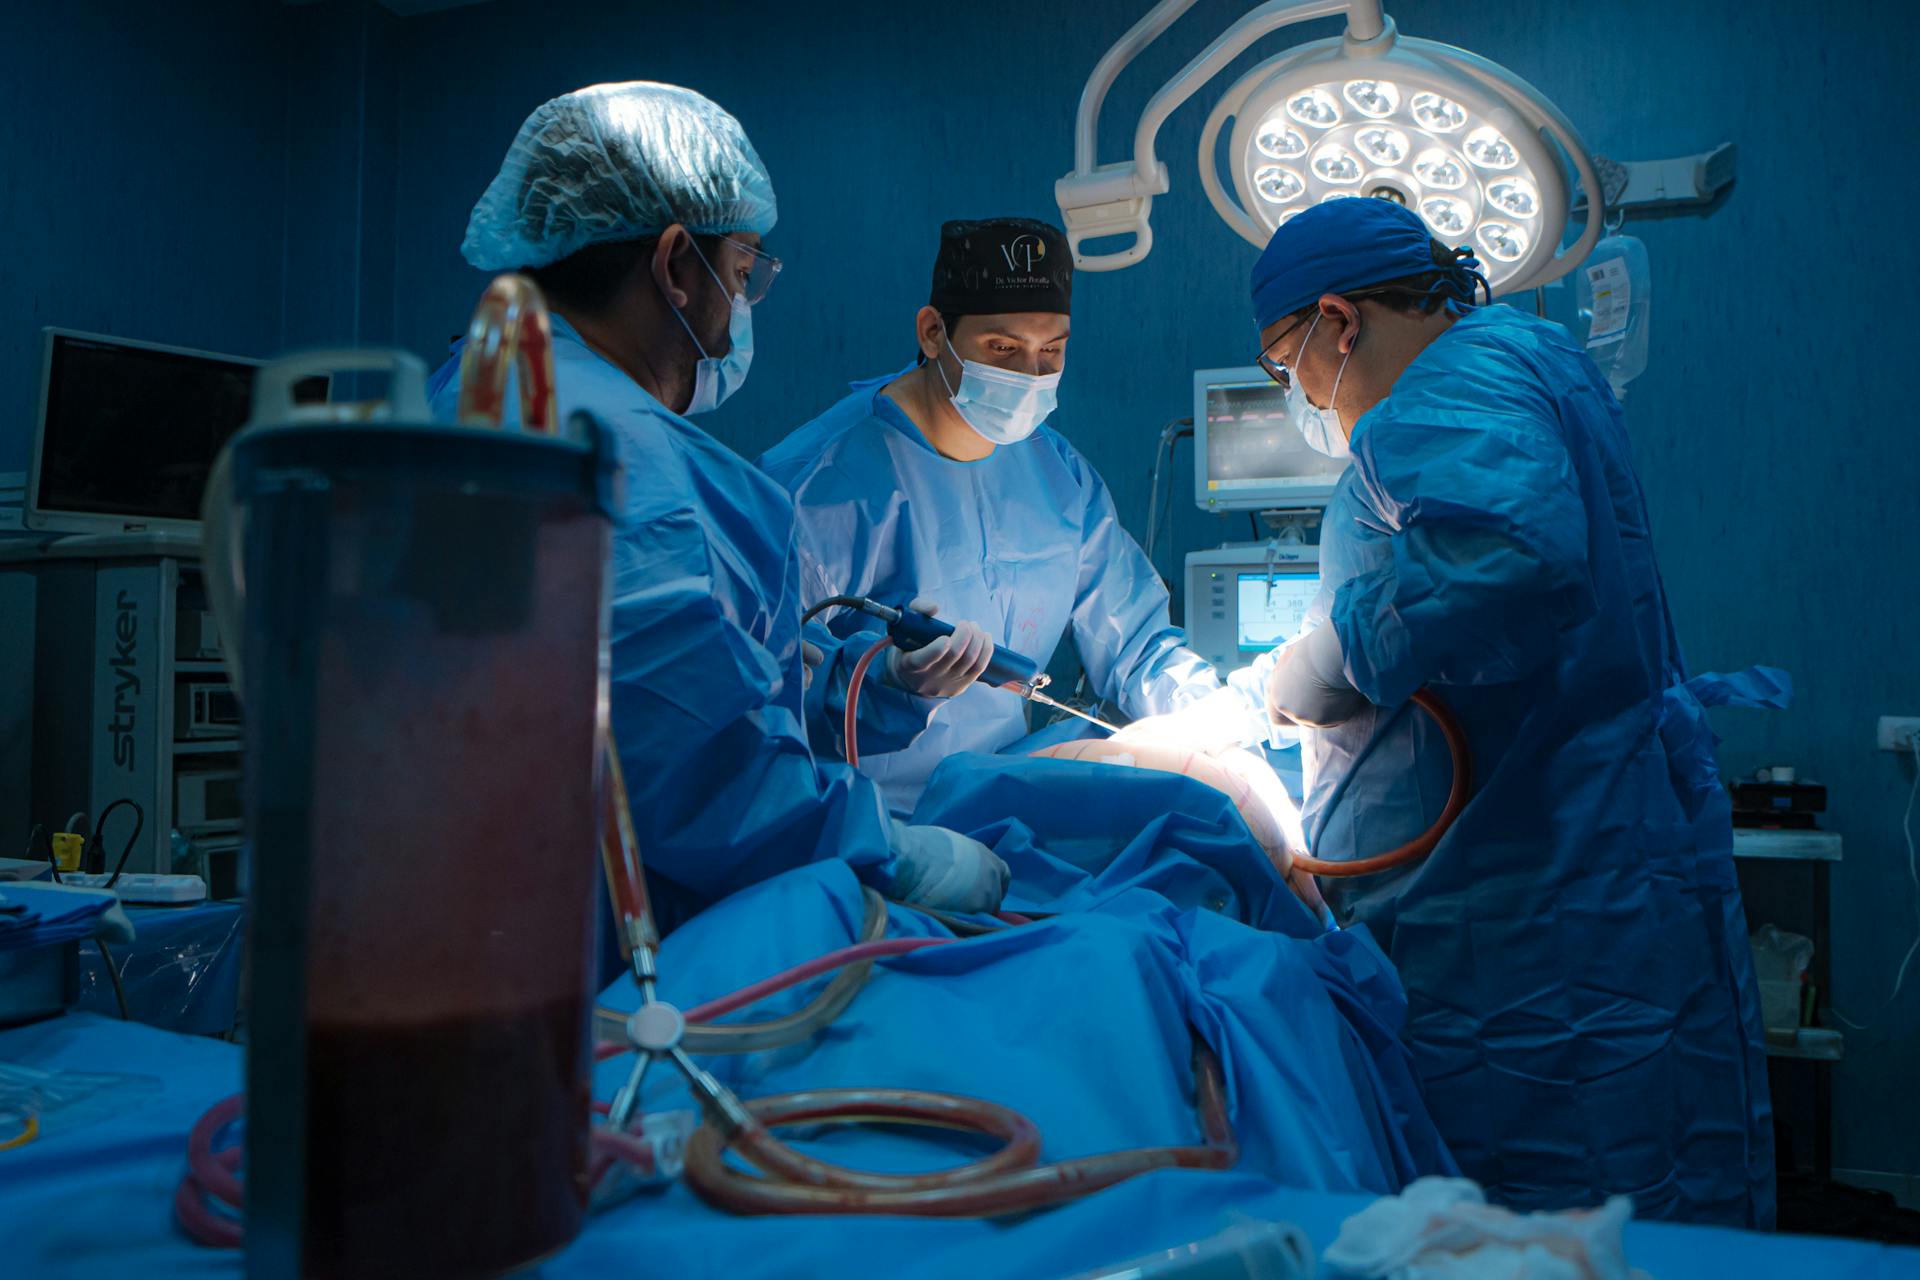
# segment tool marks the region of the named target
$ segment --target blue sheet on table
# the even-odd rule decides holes
[[[1141,1146],[1198,1142],[1189,1058],[1195,1031],[1222,1059],[1242,1158],[1232,1175],[1153,1174],[1148,1183],[1017,1222],[944,1224],[942,1246],[1015,1238],[1014,1255],[1038,1258],[1086,1257],[1087,1242],[1201,1235],[1224,1224],[1221,1207],[1270,1183],[1340,1191],[1392,1192],[1420,1174],[1453,1168],[1426,1114],[1397,1031],[1404,1001],[1391,968],[1364,934],[1328,931],[1278,882],[1225,797],[1187,779],[1075,762],[958,756],[937,773],[914,816],[965,829],[992,843],[1015,870],[1014,909],[1068,912],[1059,918],[882,962],[849,1010],[814,1040],[770,1052],[702,1061],[745,1097],[818,1087],[905,1087],[977,1095],[1018,1109],[1039,1123],[1048,1160]],[[863,914],[860,889],[847,866],[831,861],[796,870],[723,901],[676,931],[661,953],[662,996],[685,1007],[854,940]],[[614,1211],[673,1226],[650,1238],[649,1260],[664,1273],[766,1274],[765,1240],[676,1187]],[[805,1135],[809,1149],[864,1168],[914,1170],[974,1158],[978,1150],[861,1127]],[[649,1077],[644,1103],[650,1111],[690,1106],[676,1074],[661,1068]],[[944,927],[905,908],[890,909],[889,935],[946,936]],[[755,1020],[792,1010],[819,990],[822,978],[735,1016]],[[622,1057],[601,1066],[595,1091],[609,1097],[630,1064]],[[604,1006],[630,1010],[638,998],[627,980],[602,995]],[[787,1227],[825,1244],[838,1229],[823,1223]],[[998,1274],[1059,1274],[1008,1260]]]
[[[591,1218],[582,1239],[535,1271],[542,1280],[596,1280],[637,1273],[655,1274],[654,1257],[683,1257],[723,1239],[711,1263],[684,1274],[753,1278],[844,1275],[1056,1278],[1209,1233],[1242,1215],[1298,1223],[1320,1248],[1333,1241],[1341,1222],[1369,1202],[1367,1195],[1283,1189],[1247,1175],[1176,1172],[1136,1180],[1104,1192],[1085,1207],[1001,1225],[909,1219],[736,1219],[722,1237],[712,1217],[682,1189]],[[163,1094],[117,1120],[46,1133],[37,1142],[0,1154],[0,1233],[6,1274],[49,1280],[122,1280],[131,1276],[239,1278],[244,1270],[239,1253],[195,1247],[172,1224],[171,1195],[183,1167],[186,1132],[201,1110],[241,1082],[241,1052],[236,1046],[86,1015],[75,1016],[0,1033],[0,1060],[48,1070],[125,1071],[132,1062],[162,1083]],[[1747,1280],[1909,1280],[1920,1272],[1920,1253],[1845,1240],[1766,1236],[1729,1230],[1634,1222],[1627,1226],[1627,1257],[1660,1280],[1716,1280],[1731,1273]]]
[[[243,909],[238,902],[205,902],[189,906],[129,907],[125,911],[135,930],[134,942],[113,948],[113,956],[133,1019],[152,1026],[199,1035],[222,1035],[235,1027],[243,947]],[[117,1012],[116,998],[99,952],[87,947],[80,956],[80,1008],[109,1016]]]
[[[9,882],[0,888],[0,951],[52,945],[92,937],[99,917],[118,903],[116,896],[109,892],[48,884]]]

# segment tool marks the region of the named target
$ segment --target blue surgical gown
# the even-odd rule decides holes
[[[950,459],[937,452],[883,388],[904,371],[855,384],[850,394],[761,457],[760,466],[793,495],[799,523],[802,591],[809,603],[836,594],[866,595],[897,606],[918,595],[935,599],[947,620],[970,620],[984,627],[991,639],[1046,666],[1069,626],[1092,688],[1133,717],[1173,711],[1219,687],[1217,677],[1169,619],[1168,594],[1141,549],[1121,525],[1105,483],[1063,437],[1049,426],[976,462]],[[869,681],[861,701],[861,768],[879,781],[894,812],[909,813],[938,762],[956,752],[998,752],[1026,734],[1024,702],[1012,693],[979,684],[945,701],[912,698]],[[865,634],[880,624],[845,612],[828,616],[835,635]],[[829,679],[830,695],[843,698],[843,686]]]
[[[813,754],[805,730],[801,669],[799,581],[791,505],[784,492],[737,454],[661,404],[627,375],[588,347],[559,315],[553,317],[556,390],[563,420],[583,409],[612,431],[624,474],[623,512],[613,540],[610,711],[655,913],[665,931],[713,901],[790,867],[839,856],[870,882],[882,886],[893,872],[885,810],[875,785],[845,765]],[[435,416],[451,420],[458,397],[457,368],[451,362],[433,380]]]
[[[1721,679],[1687,679],[1654,554],[1648,515],[1618,405],[1602,376],[1562,329],[1501,305],[1461,317],[1410,365],[1386,399],[1354,425],[1351,464],[1325,514],[1321,595],[1306,624],[1337,626],[1349,679],[1374,704],[1344,726],[1305,734],[1306,829],[1314,854],[1337,861],[1383,852],[1423,832],[1443,808],[1452,774],[1445,740],[1408,696],[1428,685],[1461,719],[1473,751],[1473,797],[1428,859],[1410,869],[1320,883],[1339,921],[1367,925],[1398,965],[1410,1002],[1408,1032],[1434,1117],[1463,1170],[1502,1202],[1525,1210],[1593,1204],[1606,1194],[1631,1193],[1641,1216],[1765,1228],[1774,1219],[1773,1146],[1759,1009],[1731,852],[1730,817],[1701,703],[1741,700]],[[1268,657],[1231,681],[1250,690],[1273,662]]]

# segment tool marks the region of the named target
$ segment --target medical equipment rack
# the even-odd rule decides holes
[[[1830,871],[1842,858],[1842,836],[1830,831],[1735,828],[1734,847],[1750,933],[1765,918],[1774,917],[1773,904],[1798,906],[1791,919],[1774,921],[1782,927],[1803,927],[1815,945],[1809,975],[1822,1006],[1831,1001]],[[1766,1044],[1771,1089],[1776,1109],[1802,1091],[1780,1089],[1780,1084],[1805,1070],[1812,1073],[1813,1174],[1823,1182],[1832,1176],[1832,1065],[1841,1059],[1845,1043],[1839,1030],[1823,1027],[1800,1027],[1790,1042],[1769,1034]],[[1807,1069],[1785,1066],[1787,1060],[1807,1061]],[[1761,912],[1753,910],[1756,900],[1764,905]]]

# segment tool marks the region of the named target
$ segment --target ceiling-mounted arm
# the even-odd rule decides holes
[[[1076,119],[1074,172],[1056,182],[1056,200],[1061,209],[1069,244],[1076,266],[1086,270],[1114,270],[1144,259],[1152,244],[1149,216],[1152,196],[1168,191],[1169,181],[1164,166],[1150,166],[1143,176],[1128,162],[1102,167],[1097,164],[1098,121],[1106,94],[1125,67],[1190,8],[1196,0],[1161,0],[1100,59],[1082,92]],[[1103,255],[1086,255],[1081,250],[1082,241],[1130,234],[1134,239],[1126,249]]]
[[[1284,26],[1324,17],[1349,15],[1349,38],[1359,43],[1378,38],[1385,30],[1379,0],[1268,0],[1239,19],[1157,91],[1144,109],[1135,135],[1135,165],[1142,168],[1156,163],[1155,142],[1160,129],[1170,114],[1259,38]],[[1367,18],[1370,34],[1361,34],[1354,26],[1355,16]]]
[[[1096,65],[1081,93],[1076,119],[1074,170],[1075,174],[1091,174],[1096,166],[1098,122],[1106,95],[1122,71],[1149,45],[1190,9],[1197,0],[1161,0],[1107,51]]]
[[[1191,7],[1193,0],[1162,0],[1102,57],[1082,94],[1076,125],[1075,171],[1056,182],[1056,195],[1077,267],[1087,270],[1114,270],[1144,259],[1152,245],[1149,221],[1152,198],[1169,190],[1168,172],[1155,154],[1155,138],[1168,116],[1233,59],[1263,35],[1292,23],[1346,14],[1349,38],[1359,41],[1376,39],[1386,31],[1380,0],[1268,0],[1247,13],[1174,76],[1151,99],[1136,130],[1133,160],[1105,166],[1096,164],[1098,116],[1106,94],[1122,69]],[[1080,249],[1083,240],[1130,234],[1135,238],[1129,247],[1109,254],[1085,255]]]

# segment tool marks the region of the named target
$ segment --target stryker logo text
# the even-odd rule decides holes
[[[115,765],[131,773],[134,769],[135,749],[134,731],[137,723],[137,699],[142,688],[135,666],[137,659],[137,602],[123,589],[117,596],[113,654],[109,663],[115,676],[112,716],[106,727],[112,738]]]

